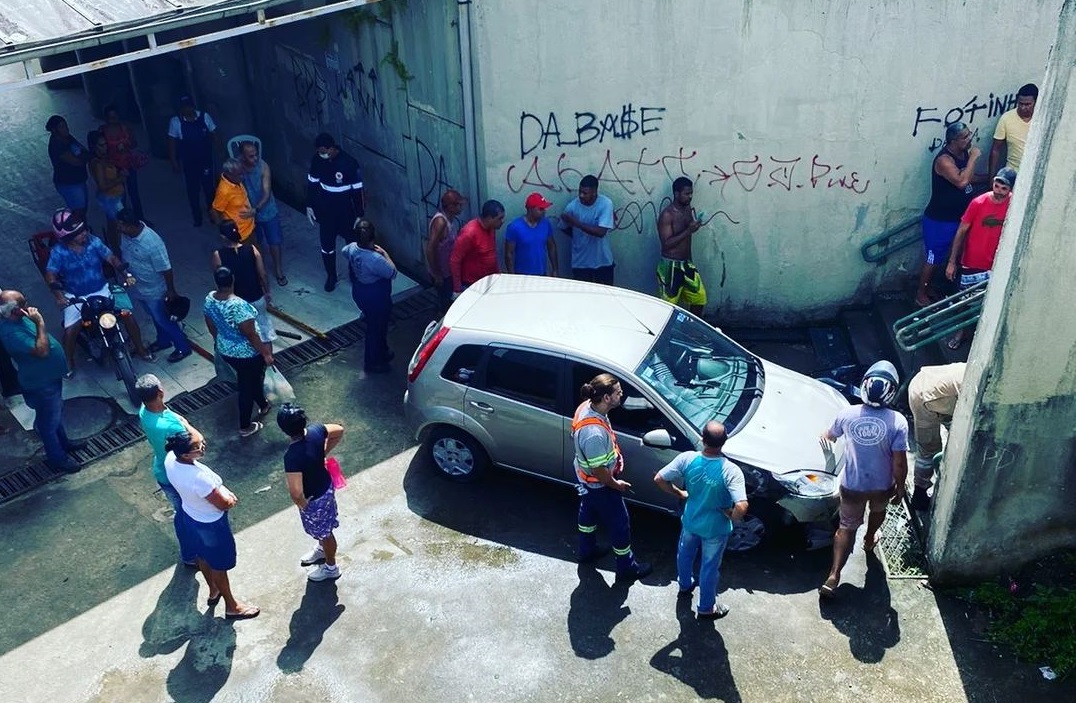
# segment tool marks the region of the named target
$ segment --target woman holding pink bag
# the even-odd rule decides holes
[[[339,526],[334,484],[339,485],[328,469],[326,457],[342,438],[344,428],[337,424],[308,424],[304,409],[295,403],[285,403],[277,412],[277,426],[290,438],[290,444],[284,455],[284,467],[289,493],[298,508],[304,531],[318,542],[312,551],[303,556],[300,562],[302,566],[317,566],[306,575],[310,581],[336,580],[342,574],[336,563],[337,543],[333,530]]]

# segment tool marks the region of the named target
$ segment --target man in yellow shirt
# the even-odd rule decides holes
[[[1015,170],[1019,169],[1039,90],[1035,84],[1026,84],[1020,88],[1017,94],[1017,107],[1003,114],[999,119],[995,132],[990,156],[988,173],[993,174],[1001,167],[1003,153],[1006,153],[1005,165]]]
[[[236,223],[240,237],[240,242],[244,242],[253,234],[255,227],[255,212],[250,203],[243,181],[243,165],[238,159],[230,158],[223,163],[222,173],[212,205],[214,220],[218,224],[224,220],[232,220]]]

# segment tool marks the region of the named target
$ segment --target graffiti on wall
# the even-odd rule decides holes
[[[978,142],[980,137],[980,130],[987,120],[998,118],[1005,112],[1016,107],[1016,91],[1008,93],[990,93],[983,99],[977,93],[965,101],[947,108],[943,107],[918,106],[915,110],[912,132],[912,137],[928,136],[932,139],[926,148],[932,153],[944,145],[943,128],[958,121],[966,122],[973,133],[973,141]]]
[[[826,190],[843,191],[855,196],[866,194],[871,182],[858,169],[826,159],[819,155],[754,155],[733,160],[716,160],[704,158],[698,150],[681,147],[669,152],[657,152],[644,147],[629,157],[616,157],[611,149],[606,149],[598,167],[593,169],[596,159],[562,152],[554,160],[551,156],[534,155],[508,167],[505,172],[505,184],[512,193],[521,193],[524,189],[545,190],[553,194],[574,192],[585,173],[594,173],[606,194],[623,204],[617,211],[617,228],[642,232],[668,200],[668,191],[672,181],[679,177],[687,177],[695,183],[696,202],[703,203],[712,198],[725,198],[736,192],[800,193]],[[723,218],[732,224],[739,224],[726,210],[716,210],[705,219]]]
[[[603,114],[590,111],[580,111],[568,116],[551,111],[544,117],[525,111],[520,114],[519,122],[520,160],[535,151],[549,148],[582,147],[592,143],[602,144],[612,140],[630,140],[637,136],[642,137],[660,131],[665,107],[636,106],[630,102]]]
[[[325,115],[326,104],[328,97],[328,87],[321,73],[320,67],[308,58],[295,52],[289,52],[290,58],[290,68],[296,104],[300,116],[313,122],[320,123]]]
[[[360,60],[345,72],[334,70],[335,84],[334,96],[344,104],[350,113],[361,112],[364,117],[376,120],[379,125],[385,126],[385,104],[378,74],[376,68],[372,66],[367,70]]]
[[[446,165],[446,159],[444,155],[418,137],[403,137],[414,142],[420,194],[420,201],[425,209],[425,214],[427,218],[433,215],[440,207],[440,199],[446,190],[459,188],[450,179]]]

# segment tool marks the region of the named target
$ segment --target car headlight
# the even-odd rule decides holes
[[[116,326],[117,320],[114,314],[110,313],[104,313],[98,318],[98,323],[101,328],[106,330],[114,328]]]
[[[836,476],[824,472],[802,470],[779,474],[774,474],[773,478],[781,484],[789,492],[799,496],[812,498],[832,495],[837,491],[838,485]]]

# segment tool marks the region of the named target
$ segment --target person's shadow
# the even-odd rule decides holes
[[[743,703],[736,686],[728,659],[728,653],[722,638],[713,621],[696,619],[690,598],[678,598],[676,604],[676,615],[680,628],[679,637],[657,651],[650,659],[650,665],[657,670],[676,678],[692,688],[701,699],[719,699],[728,703]]]
[[[819,599],[820,617],[829,621],[842,633],[848,637],[850,651],[856,660],[866,663],[876,663],[882,660],[887,649],[896,645],[900,640],[899,616],[892,607],[890,593],[884,569],[880,561],[872,552],[866,555],[867,568],[863,588],[858,588],[846,583],[839,585],[834,600]]]
[[[597,659],[607,656],[615,650],[615,642],[611,636],[612,629],[630,614],[630,608],[624,605],[629,591],[629,583],[615,581],[612,585],[607,584],[603,575],[592,566],[580,565],[577,570],[579,577],[579,584],[571,595],[567,623],[571,646],[577,656],[586,659]]]
[[[283,673],[294,673],[300,671],[323,639],[325,632],[344,613],[345,605],[339,604],[336,582],[314,582],[308,581],[307,588],[299,607],[293,613],[289,627],[290,636],[277,658],[277,666]]]
[[[155,609],[147,617],[142,626],[143,641],[139,649],[139,655],[145,658],[174,652],[187,643],[184,655],[175,668],[167,675],[166,686],[171,699],[188,703],[207,703],[213,699],[226,682],[230,674],[236,639],[231,623],[214,617],[212,607],[204,613],[199,610],[197,601],[199,590],[194,571],[182,565],[177,565],[169,582],[159,596]]]

